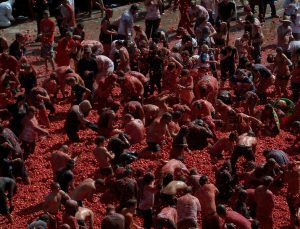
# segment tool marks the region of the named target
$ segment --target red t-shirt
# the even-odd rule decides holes
[[[232,223],[236,225],[236,229],[251,229],[251,222],[246,218],[240,214],[234,211],[227,211],[226,218],[224,219],[225,221],[225,223]]]
[[[72,39],[69,40],[69,41],[65,38],[63,38],[59,40],[57,48],[56,61],[58,67],[63,66],[69,66],[70,64],[70,57],[72,46],[73,48],[76,44],[76,42]]]
[[[44,44],[51,44],[55,41],[54,40],[55,22],[52,20],[48,18],[49,19],[42,19],[40,23],[40,27],[42,35],[42,40],[40,41]]]

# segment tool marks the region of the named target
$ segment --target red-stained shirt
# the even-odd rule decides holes
[[[40,21],[40,25],[42,36],[42,40],[40,41],[44,44],[51,44],[55,41],[54,40],[55,22],[52,19],[48,18],[49,19],[42,19],[41,23]]]
[[[59,67],[62,66],[69,66],[70,64],[70,56],[71,50],[76,44],[76,42],[72,39],[68,40],[65,38],[63,38],[59,40],[57,48],[56,61],[56,62]]]
[[[176,208],[174,208],[169,206],[164,208],[163,208],[159,214],[156,216],[159,218],[168,219],[175,223],[176,225],[177,221],[177,212]]]
[[[181,220],[190,219],[194,219],[196,222],[197,220],[198,213],[201,211],[201,208],[199,200],[194,196],[190,194],[187,194],[183,196],[179,198],[178,197],[177,203],[178,221],[179,223]]]
[[[232,223],[236,225],[236,229],[251,229],[251,222],[246,218],[240,214],[234,211],[227,211],[227,213],[225,219],[224,218],[225,223]]]

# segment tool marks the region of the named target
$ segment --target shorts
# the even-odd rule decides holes
[[[51,44],[42,44],[41,49],[41,57],[44,58],[54,58],[54,54],[53,45]]]
[[[111,166],[107,167],[100,168],[100,174],[103,176],[111,176],[113,174],[113,170]]]
[[[196,220],[195,222],[195,219],[189,218],[185,219],[183,219],[178,222],[177,223],[177,228],[179,229],[183,229],[198,228],[198,224]]]

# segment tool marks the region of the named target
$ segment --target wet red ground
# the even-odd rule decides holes
[[[78,155],[75,168],[75,185],[87,178],[93,177],[96,169],[96,163],[92,153],[94,147],[93,143],[96,133],[90,130],[80,131],[81,143],[69,144],[62,128],[64,122],[65,114],[69,107],[66,103],[56,104],[57,114],[55,118],[51,123],[50,137],[46,139],[40,139],[37,145],[35,153],[29,157],[26,163],[32,182],[31,186],[18,183],[18,190],[17,195],[13,199],[15,207],[13,214],[14,223],[8,226],[7,221],[4,217],[0,217],[0,228],[26,228],[26,225],[42,213],[41,206],[44,197],[49,191],[49,186],[53,179],[53,176],[50,164],[48,160],[53,150],[57,149],[63,144],[68,144],[70,153],[74,155]],[[213,162],[206,149],[199,151],[194,151],[185,155],[185,162],[189,168],[196,167],[201,174],[205,174],[209,176],[211,180],[214,180],[214,171],[224,160]],[[292,144],[294,137],[287,132],[282,131],[281,134],[274,138],[268,137],[260,137],[258,143],[256,158],[257,163],[263,161],[262,151],[267,148],[275,148],[285,150]],[[274,228],[286,228],[289,223],[289,213],[285,198],[286,186],[279,190],[274,191],[275,201],[274,219],[275,223]],[[95,228],[100,228],[100,224],[104,214],[106,204],[115,202],[108,192],[104,194],[99,194],[94,196],[93,202],[85,202],[86,206],[94,211],[95,215]],[[171,144],[169,141],[156,158],[142,158],[132,164],[132,168],[142,168],[147,171],[154,171],[161,165],[158,159],[167,159]],[[132,146],[132,149],[141,150],[146,146],[146,143]],[[271,44],[274,34],[270,30],[266,38]],[[96,112],[92,112],[88,118],[96,122],[97,117]],[[217,132],[218,137],[227,136],[228,133]],[[39,61],[39,57],[32,57],[29,61]],[[44,73],[43,67],[38,67],[38,73]],[[270,52],[267,49],[266,53]]]

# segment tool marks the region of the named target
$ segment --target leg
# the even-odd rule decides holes
[[[156,34],[158,30],[160,25],[161,19],[156,19],[155,21],[154,19],[152,26],[152,30],[151,37]]]
[[[276,9],[275,5],[274,0],[270,0],[270,1],[269,5],[270,3],[271,13],[272,17],[278,17],[276,13]]]
[[[242,154],[241,149],[238,148],[240,147],[236,147],[233,152],[230,160],[232,168],[232,173],[235,174],[236,174],[236,164],[239,158]]]
[[[147,36],[148,40],[149,39],[152,33],[153,27],[153,21],[151,20],[145,20],[145,25],[146,29],[145,27],[145,32]]]

